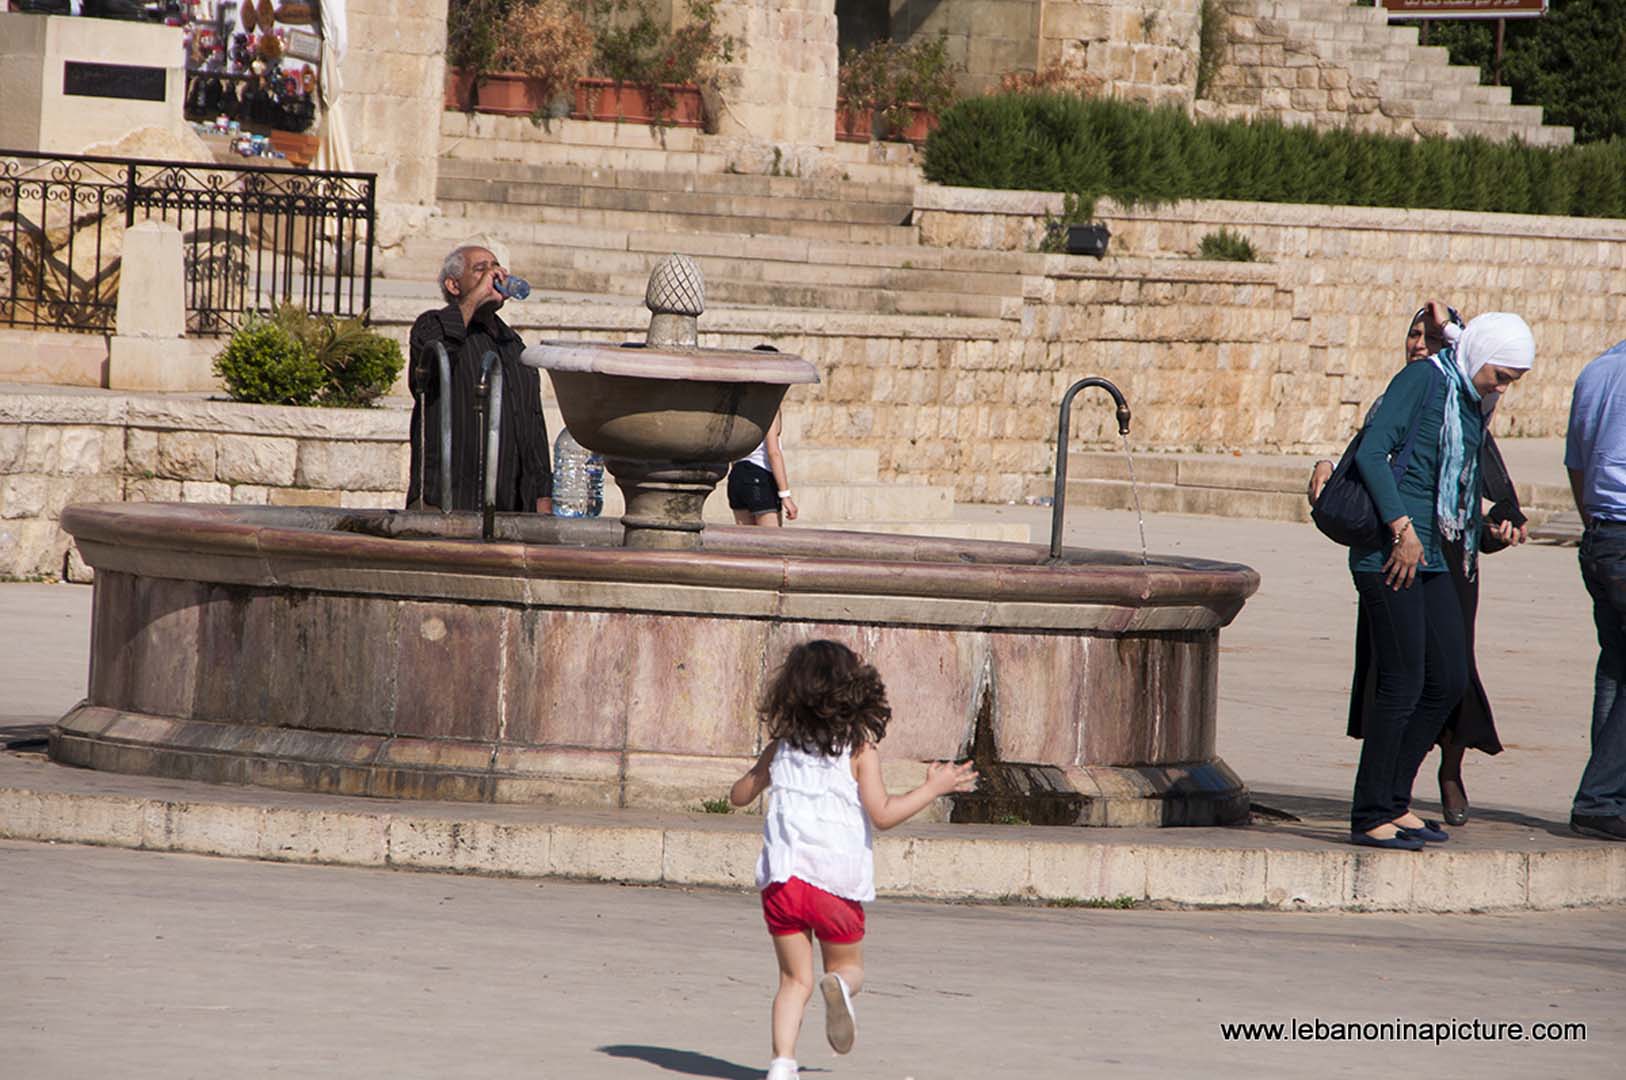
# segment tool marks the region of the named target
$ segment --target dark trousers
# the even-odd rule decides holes
[[[1362,833],[1408,812],[1414,778],[1467,686],[1468,675],[1462,609],[1449,573],[1421,573],[1410,587],[1396,591],[1385,585],[1381,573],[1355,573],[1354,580],[1369,622],[1378,681],[1372,709],[1368,718],[1352,796],[1351,828]]]
[[[1574,814],[1609,817],[1626,814],[1626,596],[1626,522],[1594,521],[1584,532],[1579,557],[1583,580],[1593,601],[1593,612],[1600,652],[1595,672],[1595,690],[1591,734],[1591,753],[1573,803]]]

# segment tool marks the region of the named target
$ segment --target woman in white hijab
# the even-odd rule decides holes
[[[1351,704],[1351,734],[1365,735],[1352,803],[1352,842],[1411,851],[1449,838],[1438,822],[1424,821],[1410,810],[1411,788],[1417,770],[1437,738],[1447,748],[1441,768],[1442,798],[1452,824],[1466,820],[1466,796],[1460,782],[1460,747],[1472,744],[1491,752],[1500,748],[1472,668],[1471,626],[1477,602],[1476,572],[1482,527],[1489,547],[1521,541],[1522,514],[1482,517],[1482,457],[1486,419],[1501,395],[1534,361],[1534,341],[1522,319],[1501,313],[1479,317],[1462,331],[1452,324],[1445,306],[1434,301],[1423,309],[1426,328],[1449,344],[1397,374],[1373,415],[1357,456],[1357,465],[1395,539],[1384,549],[1351,549],[1350,565],[1362,604],[1356,682]],[[1388,458],[1414,430],[1417,438],[1404,475],[1393,476]],[[1463,724],[1468,699],[1484,705],[1484,725]],[[1506,480],[1499,456],[1491,450],[1499,480]]]

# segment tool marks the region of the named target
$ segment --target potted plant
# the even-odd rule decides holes
[[[584,74],[593,51],[593,32],[569,0],[451,0],[448,21],[446,107],[515,116],[536,116],[543,113]]]
[[[889,40],[881,40],[862,50],[849,49],[838,69],[837,125],[836,138],[843,141],[868,142],[873,138],[873,117],[878,104],[887,96],[890,82],[889,72],[897,45]]]
[[[447,109],[471,110],[474,106],[477,79],[493,69],[500,25],[509,5],[508,0],[448,0],[445,100]]]
[[[687,22],[674,29],[657,20],[648,0],[601,0],[592,9],[595,26],[595,45],[591,76],[578,80],[574,116],[581,119],[642,122],[654,125],[701,127],[704,121],[702,87],[715,87],[715,66],[732,58],[733,37],[716,32],[714,0],[687,0]]]
[[[872,132],[884,139],[921,143],[936,125],[936,116],[956,98],[955,67],[948,58],[945,38],[922,38],[907,45],[883,39],[862,50],[848,51],[838,74],[837,137],[860,142]]]
[[[478,109],[505,115],[539,116],[549,111],[555,101],[569,94],[578,78],[585,74],[594,49],[594,31],[568,0],[522,0],[511,7],[500,25],[500,36],[492,59],[497,70],[487,75],[480,88]]]

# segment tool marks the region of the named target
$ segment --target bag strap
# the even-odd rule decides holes
[[[1412,455],[1423,412],[1434,393],[1442,384],[1443,374],[1430,362],[1430,369],[1433,376],[1428,390],[1420,399],[1410,423],[1406,438],[1399,454],[1391,463],[1392,471],[1397,483],[1404,474]]]

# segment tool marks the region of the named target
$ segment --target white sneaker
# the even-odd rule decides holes
[[[795,1059],[789,1058],[774,1058],[771,1063],[765,1080],[798,1080],[798,1065]]]
[[[826,1006],[826,1034],[830,1045],[837,1054],[847,1054],[851,1049],[855,1040],[856,1026],[855,1015],[848,987],[844,980],[836,973],[827,973],[821,978],[819,986]]]

